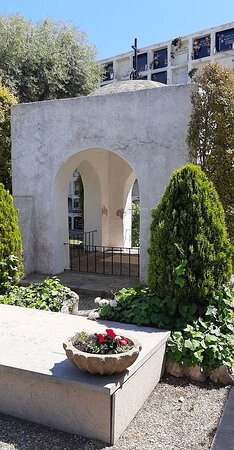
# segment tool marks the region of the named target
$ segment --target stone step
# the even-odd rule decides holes
[[[85,317],[75,316],[4,305],[0,305],[0,412],[35,422],[90,438],[95,438],[109,444],[115,443],[118,438],[138,411],[158,382],[162,374],[165,349],[166,342],[169,336],[169,332],[146,327],[141,327],[105,321],[93,322]],[[92,375],[82,372],[68,361],[61,344],[78,331],[99,332],[104,332],[106,328],[113,328],[117,334],[125,335],[137,339],[142,345],[142,350],[138,358],[132,366],[121,374],[106,376]]]
[[[86,294],[103,297],[112,295],[113,293],[118,291],[124,287],[132,287],[140,284],[139,278],[132,278],[117,276],[76,272],[66,271],[55,275],[60,279],[61,283],[68,287],[79,294]],[[47,276],[51,277],[53,275],[48,275],[42,274],[34,273],[27,276],[21,280],[20,285],[27,286],[32,283],[42,283]]]

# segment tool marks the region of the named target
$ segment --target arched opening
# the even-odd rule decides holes
[[[60,249],[63,242],[63,260],[64,268],[82,271],[139,277],[139,252],[132,250],[132,189],[137,175],[126,161],[112,152],[102,149],[88,149],[78,153],[64,163],[56,177],[54,193],[54,217],[59,225],[56,239],[60,241]],[[58,256],[54,253],[55,261]],[[73,255],[76,249],[76,256]]]
[[[72,174],[72,178],[69,184],[68,193],[68,215],[69,237],[77,235],[84,230],[84,190],[82,177],[80,172],[76,169]]]

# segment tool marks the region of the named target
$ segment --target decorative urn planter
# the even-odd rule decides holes
[[[120,340],[127,340],[130,348],[122,352],[121,353],[120,349],[118,353],[110,353],[104,354],[87,352],[79,349],[74,343],[74,338],[69,339],[68,341],[63,343],[63,347],[66,353],[68,359],[74,364],[81,370],[92,374],[107,375],[111,375],[115,373],[120,373],[133,364],[137,358],[141,349],[141,345],[135,340],[125,337],[119,336]],[[91,334],[88,336],[96,336]]]

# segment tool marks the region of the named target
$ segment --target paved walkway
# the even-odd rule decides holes
[[[76,292],[86,294],[90,294],[104,296],[116,292],[124,287],[131,287],[140,283],[138,278],[132,278],[116,276],[94,274],[74,272],[67,271],[56,275],[60,280],[60,282],[70,288]],[[42,282],[46,277],[52,275],[34,274],[30,274],[25,278],[21,281],[21,285],[25,286],[33,282],[38,283]]]

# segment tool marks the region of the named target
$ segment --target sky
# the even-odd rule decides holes
[[[98,60],[130,51],[135,36],[138,38],[138,48],[158,43],[208,28],[234,21],[234,5],[233,0],[226,0],[222,2],[217,0],[192,1],[188,0],[83,0],[0,0],[0,14],[18,13],[36,23],[46,17],[50,17],[54,20],[69,22],[87,33],[89,42],[96,45],[98,52]]]

